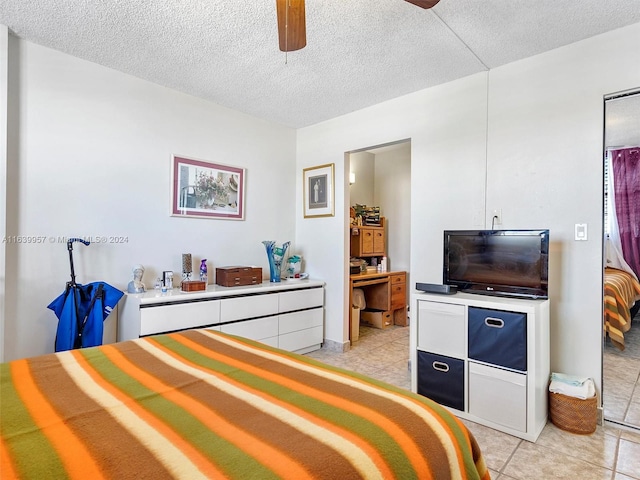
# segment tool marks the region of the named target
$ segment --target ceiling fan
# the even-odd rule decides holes
[[[304,48],[306,44],[305,0],[276,0],[279,43],[279,47],[281,51],[286,52],[298,50]],[[429,9],[435,6],[440,0],[404,0],[410,3],[425,9]]]

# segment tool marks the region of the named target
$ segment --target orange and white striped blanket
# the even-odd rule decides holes
[[[200,329],[13,361],[1,365],[0,476],[3,480],[14,478],[126,479],[201,478],[266,479],[277,478],[306,479],[490,479],[477,443],[465,426],[444,408],[426,398],[398,388],[300,356],[240,338]]]
[[[625,346],[624,333],[628,332],[631,327],[631,320],[630,309],[636,301],[640,301],[640,283],[631,275],[624,271],[608,267],[609,268],[605,268],[604,287],[604,328],[614,345],[619,349],[624,350]]]

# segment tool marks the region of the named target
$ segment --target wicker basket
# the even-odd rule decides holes
[[[550,419],[553,424],[566,431],[577,434],[591,434],[596,430],[597,422],[597,396],[585,399],[581,399],[557,393],[549,392],[549,397]]]

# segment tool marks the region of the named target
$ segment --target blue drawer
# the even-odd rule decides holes
[[[468,358],[519,371],[527,371],[527,317],[525,313],[520,313],[469,307],[468,312]]]
[[[459,359],[430,353],[421,351],[418,351],[417,389],[418,393],[444,405],[464,412],[464,361]]]

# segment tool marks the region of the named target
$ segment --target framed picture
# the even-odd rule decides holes
[[[334,215],[334,164],[321,165],[321,166],[306,168],[303,170],[304,200],[304,217],[325,217]]]
[[[172,160],[172,195],[171,216],[179,216],[223,219],[244,220],[244,212],[245,170],[242,168],[219,164],[196,159],[173,155]]]

